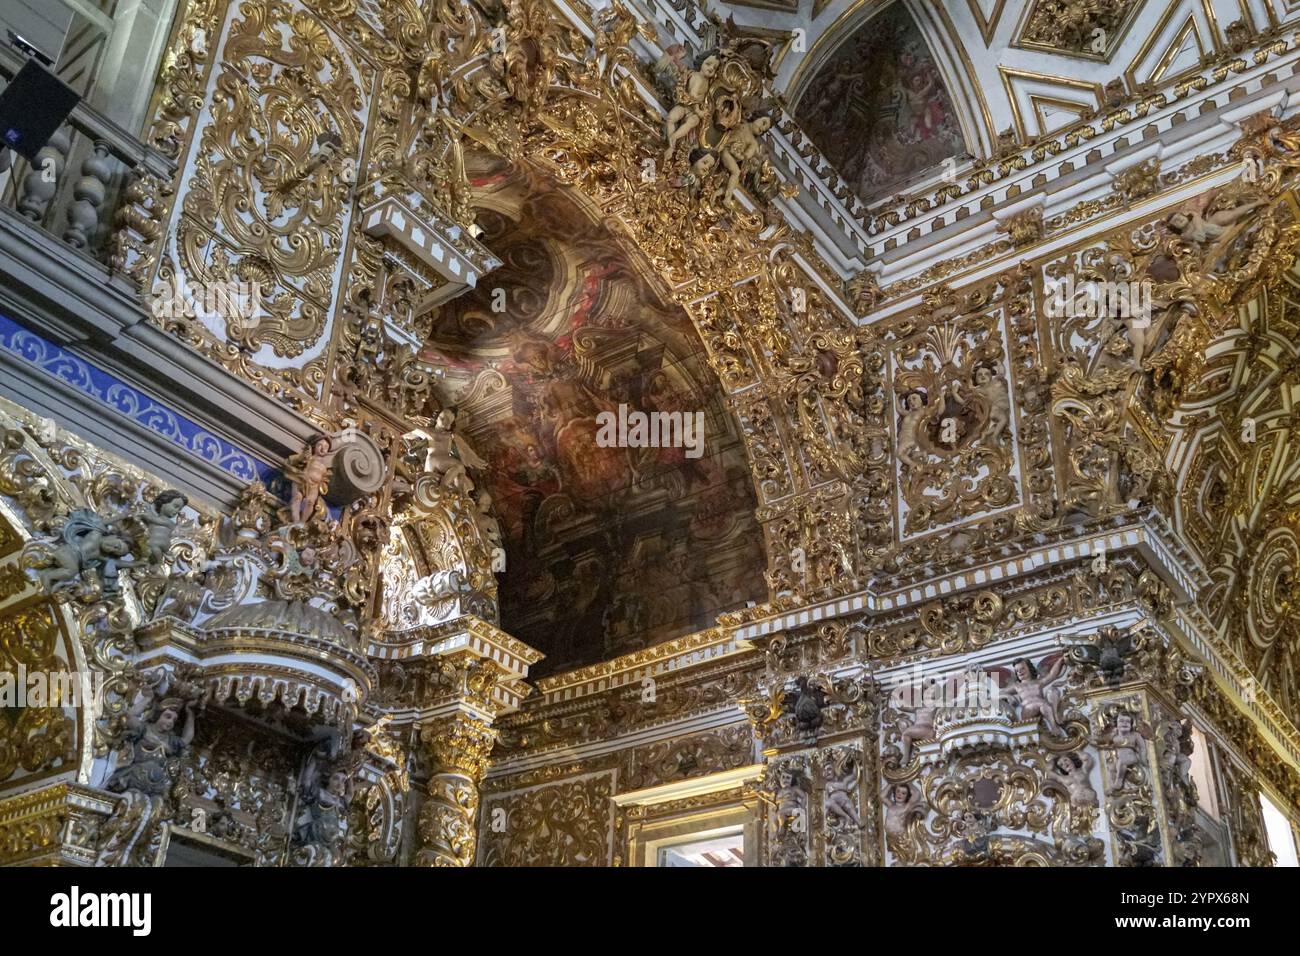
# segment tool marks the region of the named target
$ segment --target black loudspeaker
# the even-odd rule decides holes
[[[0,147],[8,147],[32,162],[80,100],[78,94],[34,60],[28,59],[0,96]]]

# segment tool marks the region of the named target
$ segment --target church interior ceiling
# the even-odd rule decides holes
[[[0,459],[0,864],[290,866],[1270,866],[1294,859],[1300,830],[1300,456],[1294,410],[1300,382],[1300,4],[1275,0],[188,0],[159,36],[156,85],[130,133],[85,106],[0,185],[0,271]],[[93,675],[94,695],[19,701],[2,681],[19,670]],[[11,251],[49,247],[39,278]]]
[[[434,310],[420,357],[444,370],[443,383],[475,448],[487,460],[487,482],[502,530],[508,569],[500,594],[504,628],[545,653],[547,669],[590,663],[711,626],[718,614],[761,599],[762,546],[742,440],[718,393],[699,335],[681,308],[664,303],[645,271],[553,181],[529,167],[470,160],[468,171],[484,241],[503,262],[488,282]],[[700,412],[705,429],[697,447],[602,447],[598,415],[619,415]]]

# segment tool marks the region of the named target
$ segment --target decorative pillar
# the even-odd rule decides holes
[[[419,815],[418,830],[420,845],[415,862],[422,866],[452,867],[472,865],[475,857],[479,792],[490,752],[497,738],[497,731],[491,728],[489,722],[466,713],[458,713],[423,727],[420,736],[429,758],[430,772],[426,798]]]
[[[367,649],[372,658],[381,660],[380,675],[401,673],[400,683],[386,688],[390,705],[405,715],[393,718],[393,729],[412,726],[420,745],[416,753],[417,773],[427,778],[423,803],[414,822],[415,844],[407,849],[411,863],[423,866],[472,866],[476,857],[480,790],[498,733],[493,724],[498,718],[515,710],[532,689],[524,680],[530,667],[543,655],[473,614],[465,614],[449,621],[402,632],[400,641],[390,638]]]
[[[84,248],[92,242],[99,227],[99,210],[106,196],[107,184],[113,173],[113,161],[110,155],[108,142],[96,139],[81,165],[81,175],[74,186],[73,193],[74,201],[67,206],[67,227],[63,234],[64,241],[77,248]]]
[[[876,795],[878,692],[872,676],[859,670],[854,676],[812,671],[789,671],[780,665],[786,641],[778,636],[767,644],[767,673],[760,686],[765,696],[741,701],[754,730],[756,746],[767,767],[755,789],[766,807],[760,856],[764,866],[871,866],[881,864],[877,829],[878,799]]]
[[[1196,793],[1190,776],[1191,724],[1181,712],[1202,669],[1153,626],[1143,622],[1126,629],[1107,626],[1071,649],[1071,658],[1081,666],[1082,690],[1091,714],[1092,738],[1101,753],[1105,813],[1111,836],[1112,864],[1119,866],[1183,866],[1199,864],[1203,838],[1195,820]]]

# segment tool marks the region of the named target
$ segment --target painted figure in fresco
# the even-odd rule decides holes
[[[861,25],[821,63],[795,108],[795,119],[849,184],[866,199],[913,175],[966,151],[954,108],[919,29],[903,4],[893,4]]]
[[[1019,712],[1022,719],[1034,717],[1040,718],[1050,734],[1057,737],[1065,736],[1058,719],[1059,691],[1050,686],[1063,675],[1064,657],[1058,656],[1045,675],[1040,677],[1036,666],[1026,658],[1018,658],[1012,663],[1016,681],[1009,687],[1003,690],[1010,702],[1019,706]]]
[[[688,627],[708,627],[721,608],[712,588],[740,590],[732,605],[759,597],[750,568],[761,564],[761,535],[753,520],[753,491],[743,447],[728,434],[710,435],[703,457],[687,459],[684,447],[601,447],[599,413],[627,411],[713,413],[706,350],[683,310],[661,299],[661,291],[611,245],[607,232],[536,171],[510,170],[503,162],[495,175],[515,184],[531,231],[537,219],[557,237],[552,245],[508,262],[511,311],[529,314],[528,322],[478,321],[478,312],[491,313],[480,295],[447,302],[420,355],[432,366],[454,353],[466,377],[457,425],[474,415],[474,447],[490,464],[483,474],[470,470],[479,496],[487,486],[512,570],[501,580],[502,611],[546,652],[550,668],[599,656],[606,647],[625,653]],[[686,173],[684,160],[699,143],[693,133],[678,140],[673,176]],[[705,192],[727,177],[714,159]],[[490,404],[504,378],[509,401]],[[730,466],[739,466],[735,482],[723,480]],[[522,234],[506,243],[523,247]],[[631,582],[614,584],[627,571]]]
[[[293,484],[289,506],[289,519],[291,524],[302,525],[312,520],[321,506],[321,499],[330,479],[332,455],[330,438],[321,434],[310,441],[302,451],[287,460],[284,469],[284,476]]]
[[[917,140],[926,140],[939,133],[942,124],[945,118],[945,112],[940,102],[932,96],[937,83],[937,76],[930,70],[917,70],[905,82],[902,88],[902,94],[906,101],[908,111],[913,118],[911,128],[913,137]]]
[[[529,339],[517,346],[512,355],[523,377],[520,387],[528,396],[533,429],[542,446],[550,450],[559,472],[561,489],[583,507],[630,487],[632,476],[627,449],[599,446],[597,416],[602,411],[617,411],[617,405],[588,385],[573,359],[556,345]]]
[[[721,65],[718,55],[709,54],[700,62],[699,69],[690,73],[677,87],[677,102],[667,116],[665,133],[667,145],[664,156],[665,163],[671,162],[677,144],[709,118],[709,91]]]

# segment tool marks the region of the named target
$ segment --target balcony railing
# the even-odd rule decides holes
[[[31,163],[10,153],[14,166],[0,196],[0,205],[98,263],[111,275],[123,275],[138,288],[143,284],[145,269],[152,260],[177,168],[175,162],[148,146],[97,110],[82,101]],[[12,49],[0,45],[0,77],[7,83],[24,64],[24,58]]]

